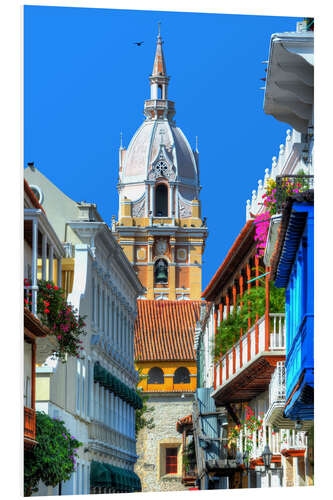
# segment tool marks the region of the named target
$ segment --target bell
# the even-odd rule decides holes
[[[167,275],[165,269],[161,269],[161,267],[157,272],[156,278],[156,282],[159,283],[163,282],[162,283],[167,281]]]
[[[158,261],[156,265],[155,278],[156,283],[165,283],[168,281],[167,272],[167,265],[162,259]]]

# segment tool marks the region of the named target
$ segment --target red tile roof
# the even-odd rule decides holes
[[[235,257],[237,257],[237,263],[239,263],[239,259],[241,259],[240,251],[243,244],[249,235],[254,234],[254,227],[253,220],[248,220],[233,244],[222,264],[220,266],[202,294],[202,297],[209,301],[214,300],[216,293],[214,293],[216,287],[223,277],[224,277],[225,273]],[[254,236],[252,242],[254,247]]]
[[[182,433],[184,424],[185,425],[192,425],[192,414],[189,415],[179,419],[177,422],[176,426],[177,432]]]
[[[195,361],[194,342],[194,336],[196,323],[200,317],[200,307],[201,301],[195,301],[189,300],[181,301],[159,300],[161,301],[149,300],[138,300],[138,313],[135,325],[135,359],[139,361],[173,361],[182,360]]]

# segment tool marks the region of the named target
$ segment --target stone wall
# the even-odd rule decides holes
[[[142,491],[146,492],[155,491],[171,491],[188,490],[181,482],[182,474],[182,435],[176,431],[176,426],[177,420],[192,413],[193,395],[187,395],[183,398],[179,395],[160,394],[151,396],[147,404],[148,407],[153,407],[154,411],[148,415],[153,415],[155,427],[152,429],[142,429],[137,438],[137,451],[138,459],[135,467],[135,471],[141,479],[142,487]],[[171,474],[165,474],[165,449],[169,447],[178,447],[177,458],[177,473]]]

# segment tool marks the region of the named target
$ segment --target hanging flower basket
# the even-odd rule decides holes
[[[38,280],[37,307],[37,313],[41,322],[48,327],[57,340],[57,349],[52,354],[59,358],[62,362],[66,362],[66,355],[83,359],[81,351],[83,350],[81,336],[86,335],[84,318],[79,315],[77,310],[71,305],[66,302],[63,290],[50,281]],[[25,297],[25,306],[30,307],[29,295]],[[28,280],[24,280],[24,285],[28,288],[31,284]]]

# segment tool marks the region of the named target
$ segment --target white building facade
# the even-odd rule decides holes
[[[107,226],[102,220],[94,204],[73,202],[35,168],[28,167],[25,172],[27,181],[38,188],[42,194],[44,207],[64,243],[66,251],[63,269],[70,269],[63,276],[63,287],[68,292],[67,301],[72,304],[85,319],[87,335],[82,338],[82,351],[84,359],[68,358],[66,364],[50,359],[37,370],[37,409],[44,411],[53,417],[63,420],[72,433],[83,445],[78,450],[79,455],[76,471],[69,480],[61,486],[61,494],[80,494],[128,491],[135,489],[134,465],[137,459],[135,436],[135,409],[141,404],[136,392],[137,376],[134,365],[134,323],[136,315],[136,297],[145,293],[132,267]],[[40,487],[39,495],[58,494],[58,488]],[[55,210],[56,206],[64,206],[64,211]]]

